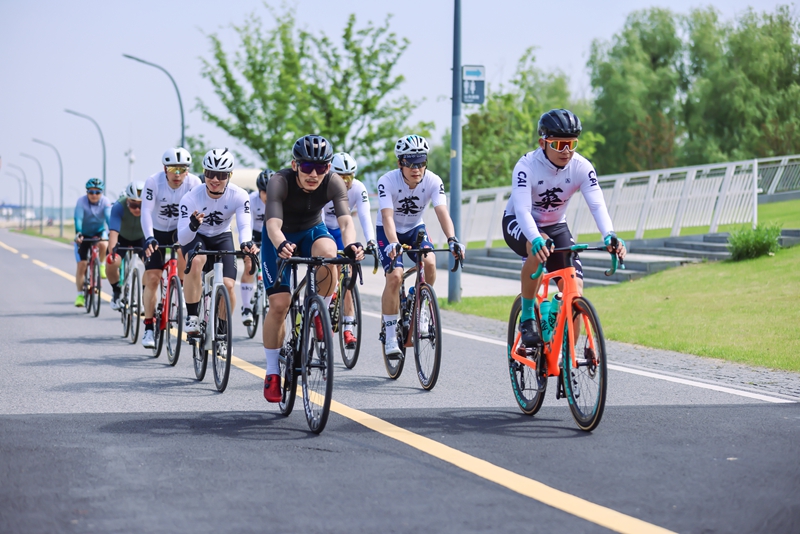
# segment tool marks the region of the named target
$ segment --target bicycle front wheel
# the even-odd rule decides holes
[[[565,391],[573,417],[580,429],[590,431],[596,428],[603,415],[606,397],[607,383],[607,367],[604,337],[597,313],[590,302],[581,296],[573,300],[572,306],[573,310],[572,321],[567,321],[565,331],[563,356],[561,373]],[[571,328],[575,346],[570,346],[566,330]],[[573,366],[573,355],[576,362]]]
[[[169,285],[166,328],[164,335],[166,338],[168,362],[172,366],[176,365],[179,358],[182,338],[183,318],[183,295],[179,276],[173,275],[170,279]]]
[[[260,316],[262,306],[261,301],[264,297],[257,285],[257,287],[252,302],[252,322],[250,325],[246,325],[246,331],[249,339],[253,339],[258,329],[259,322],[262,318]]]
[[[338,331],[339,344],[344,365],[349,369],[354,368],[359,357],[361,341],[361,308],[360,295],[357,285],[348,293],[352,297],[353,307],[353,312],[352,319],[345,318],[345,303],[347,296],[345,292],[344,287],[340,288],[340,294],[344,294],[344,298],[340,298],[339,320],[340,324]],[[350,331],[356,339],[349,344],[345,342],[344,331]]]
[[[157,304],[154,316],[153,330],[154,338],[153,357],[158,358],[161,354],[166,333],[162,328],[162,324],[163,318],[167,316],[169,310],[166,309],[167,301],[163,300]],[[166,278],[162,276],[159,282],[158,295],[166,295],[166,293],[164,285],[167,284]]]
[[[89,314],[92,310],[92,305],[94,296],[92,275],[93,269],[93,265],[90,259],[85,272],[83,287],[84,301],[85,313]]]
[[[287,416],[292,412],[296,398],[297,380],[298,355],[295,350],[297,340],[299,335],[301,320],[300,311],[294,302],[289,309],[285,321],[285,331],[283,344],[279,356],[279,371],[282,381],[282,397],[279,403],[279,408],[282,415]]]
[[[132,268],[131,273],[130,297],[129,302],[130,326],[130,330],[129,337],[131,344],[135,344],[138,338],[141,320],[141,285],[139,279],[139,271]]]
[[[404,312],[403,314],[402,298],[400,298],[401,305],[396,326],[396,334],[398,345],[402,354],[399,356],[387,356],[385,349],[385,327],[382,323],[380,336],[382,352],[385,367],[388,375],[391,379],[396,380],[402,373],[404,365],[406,349],[405,345],[406,337],[406,332],[402,325]],[[402,288],[400,293],[402,297]]]
[[[92,274],[93,283],[92,294],[93,292],[92,307],[92,313],[94,317],[98,317],[101,304],[101,288],[100,265],[99,261],[95,261],[92,266],[93,270],[93,276]]]
[[[533,415],[539,411],[543,403],[547,385],[547,376],[543,367],[542,346],[532,350],[524,348],[521,342],[521,336],[518,329],[521,312],[521,296],[518,295],[513,304],[508,324],[507,339],[507,352],[509,371],[513,393],[519,407],[524,414]],[[515,360],[512,354],[523,357],[535,364],[535,368]],[[535,313],[534,322],[538,329],[539,323],[538,308]]]
[[[438,379],[441,362],[441,342],[442,338],[440,316],[437,298],[433,288],[426,283],[420,286],[418,298],[417,297],[413,340],[415,361],[419,382],[425,390],[432,390]]]
[[[223,284],[216,288],[214,299],[214,315],[212,360],[216,388],[220,392],[224,392],[227,386],[230,371],[232,338],[231,331],[231,312],[230,297],[227,289]]]
[[[318,295],[313,295],[306,306],[304,325],[302,359],[302,379],[303,399],[307,422],[311,431],[318,434],[324,429],[328,418],[333,388],[333,337],[328,310],[322,298]]]
[[[123,330],[123,339],[128,337],[131,325],[130,304],[130,283],[131,275],[129,274],[123,286],[120,300],[121,306],[120,313]]]
[[[193,365],[197,381],[202,381],[206,374],[208,358],[208,351],[203,348],[203,338],[193,338],[190,340],[193,350]]]

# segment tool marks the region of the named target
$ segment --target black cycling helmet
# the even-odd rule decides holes
[[[293,147],[292,154],[294,160],[301,161],[324,163],[330,162],[333,158],[333,148],[330,142],[324,137],[317,135],[306,135],[297,140]]]
[[[273,173],[273,171],[267,168],[260,172],[257,178],[256,184],[259,191],[266,191],[268,182]]]
[[[579,137],[582,130],[582,126],[580,121],[576,115],[570,111],[565,109],[553,109],[541,115],[538,125],[538,133],[540,137],[567,138]]]

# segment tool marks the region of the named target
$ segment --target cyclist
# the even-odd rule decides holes
[[[343,240],[349,244],[342,249],[348,257],[359,260],[363,258],[363,247],[356,240],[356,235],[347,200],[347,189],[341,177],[330,169],[330,163],[333,158],[333,149],[328,140],[318,135],[307,135],[297,140],[293,147],[291,167],[276,172],[269,180],[266,210],[266,232],[262,233],[262,270],[267,278],[266,290],[270,305],[262,327],[267,368],[264,389],[265,399],[269,402],[279,402],[281,398],[279,368],[279,353],[284,336],[285,320],[291,300],[289,282],[284,275],[280,288],[272,288],[278,274],[277,265],[278,258],[289,258],[296,252],[305,257],[311,256],[333,258],[337,255],[337,246],[322,220],[321,210],[329,201],[333,201]],[[319,293],[325,300],[326,306],[330,304],[337,280],[337,270],[332,266],[326,266],[318,270]]]
[[[361,181],[355,179],[355,174],[358,168],[357,163],[348,153],[343,152],[333,155],[331,170],[338,174],[343,180],[347,188],[348,205],[351,214],[356,209],[367,244],[366,251],[374,250],[376,245],[373,232],[369,198],[365,187]],[[348,290],[345,296],[344,306],[345,310],[344,317],[345,325],[343,334],[345,343],[348,348],[356,347],[357,340],[352,332],[354,317],[354,306],[351,294]],[[336,215],[333,200],[323,207],[324,220],[328,231],[333,237],[336,242],[338,251],[344,249],[341,233]]]
[[[152,175],[145,181],[141,213],[141,225],[145,240],[147,260],[143,277],[144,292],[143,299],[145,315],[144,324],[146,328],[141,341],[144,348],[154,348],[154,317],[160,276],[166,259],[163,251],[160,247],[171,245],[177,241],[176,233],[179,215],[179,206],[181,198],[192,189],[201,184],[200,178],[188,172],[192,161],[191,155],[185,148],[175,147],[166,150],[162,157],[163,170]],[[182,250],[178,251],[178,274],[182,279],[185,266],[185,258]]]
[[[103,196],[104,184],[100,178],[90,178],[86,184],[87,195],[79,198],[76,204],[74,215],[76,236],[75,237],[75,256],[77,264],[76,275],[76,285],[78,292],[75,302],[76,307],[84,307],[83,281],[88,261],[87,256],[92,244],[83,242],[84,237],[102,239],[99,243],[101,278],[105,278],[105,266],[104,261],[107,248],[108,226],[111,209],[111,202],[107,197]]]
[[[377,182],[379,209],[377,220],[377,237],[379,257],[385,272],[386,280],[382,298],[382,310],[385,327],[385,355],[398,355],[402,353],[396,338],[396,328],[399,306],[399,292],[403,276],[402,245],[414,246],[419,229],[425,230],[423,214],[427,204],[431,202],[442,230],[447,237],[449,248],[455,258],[464,258],[465,248],[455,236],[454,226],[447,209],[444,186],[440,177],[426,169],[429,146],[425,138],[418,135],[407,135],[396,141],[395,154],[398,160],[398,168],[383,175]],[[435,256],[429,253],[423,260],[426,282],[433,285],[436,278]],[[434,248],[426,232],[421,248]],[[410,258],[416,261],[416,254],[409,253]]]
[[[567,267],[566,258],[561,253],[551,256],[545,242],[549,237],[557,248],[565,248],[575,243],[566,222],[566,211],[569,200],[579,189],[586,201],[609,251],[614,252],[611,243],[615,235],[595,170],[590,162],[575,151],[583,126],[575,114],[565,109],[553,109],[543,114],[538,122],[539,148],[522,156],[514,168],[512,179],[512,193],[507,204],[502,222],[505,241],[511,249],[524,259],[521,274],[522,311],[520,327],[523,343],[530,348],[541,340],[538,331],[533,327],[534,303],[542,277],[535,280],[530,278],[542,261],[550,272]],[[580,260],[576,255],[574,261],[579,289],[583,289],[583,274]],[[623,259],[627,251],[624,242],[620,239],[617,254]]]
[[[119,302],[121,291],[119,284],[119,268],[121,264],[121,258],[116,252],[117,246],[130,247],[144,247],[144,235],[142,231],[140,219],[142,202],[141,194],[144,187],[144,181],[134,181],[127,186],[123,196],[112,206],[109,224],[109,234],[108,247],[110,251],[105,259],[108,264],[108,280],[112,287],[113,295],[110,304],[112,310],[118,310],[120,306]]]
[[[253,254],[258,253],[258,247],[253,243],[250,222],[250,200],[245,190],[229,182],[234,166],[234,155],[227,148],[210,150],[203,158],[205,186],[194,188],[180,200],[180,218],[178,224],[178,238],[183,250],[188,252],[199,242],[205,250],[234,250],[230,223],[235,213],[241,250]],[[184,286],[187,314],[184,330],[187,334],[196,334],[200,331],[198,313],[200,299],[202,295],[202,273],[213,269],[213,262],[207,262],[207,256],[199,255],[194,258],[190,272],[185,278]],[[235,307],[234,287],[237,269],[234,255],[223,255],[222,259],[223,267],[223,281],[229,293],[231,306]]]
[[[267,194],[266,192],[268,180],[273,173],[270,169],[265,169],[259,173],[256,182],[257,190],[250,194],[251,228],[252,226],[253,243],[260,243],[262,239],[261,235],[264,225],[265,203],[267,199]],[[254,288],[255,274],[249,274],[250,268],[250,259],[246,256],[243,261],[244,263],[244,271],[241,278],[240,287],[242,302],[242,321],[244,325],[249,326],[253,324],[253,313],[249,306]]]

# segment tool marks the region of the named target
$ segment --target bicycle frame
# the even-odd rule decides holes
[[[161,278],[161,311],[160,318],[158,326],[160,330],[166,330],[168,322],[168,313],[163,313],[163,310],[168,310],[170,305],[170,295],[169,286],[172,276],[178,276],[176,249],[181,246],[178,243],[164,248],[169,250],[170,259],[162,265]]]

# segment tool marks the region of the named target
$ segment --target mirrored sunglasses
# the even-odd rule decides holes
[[[207,180],[214,180],[223,181],[227,180],[230,176],[231,172],[213,171],[209,171],[204,171],[204,175]]]
[[[322,163],[303,161],[298,161],[297,164],[299,170],[305,174],[311,174],[314,170],[319,175],[326,174],[329,168],[330,163]]]
[[[354,175],[352,174],[339,174],[342,179],[347,183],[352,182],[354,178]]]
[[[420,162],[412,162],[407,159],[400,159],[400,165],[404,167],[412,169],[416,169],[423,168],[427,166],[427,159]]]
[[[559,139],[545,139],[545,142],[554,150],[558,152],[562,152],[566,150],[573,152],[578,144],[578,139],[565,140]]]
[[[167,173],[179,175],[184,173],[188,171],[188,167],[182,166],[167,166]]]
[[[141,209],[142,203],[143,202],[133,202],[129,201],[127,204],[130,209]]]
[[[88,191],[87,189],[87,194],[92,195],[97,195],[102,194],[102,190],[94,189],[89,189]]]

